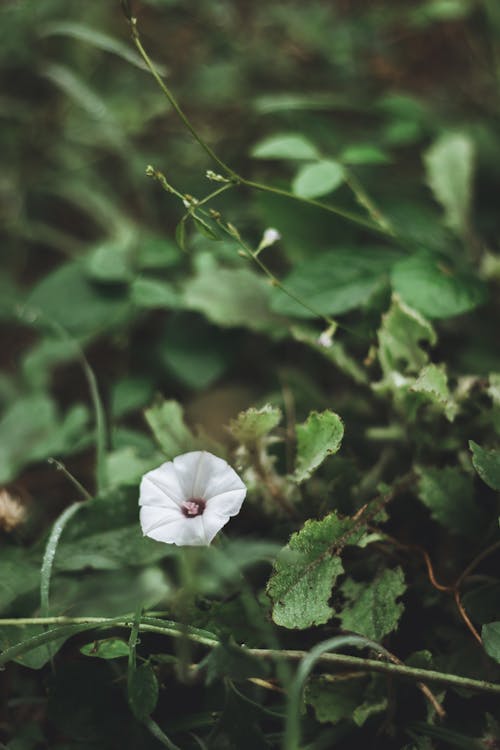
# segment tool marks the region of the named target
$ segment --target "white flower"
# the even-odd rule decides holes
[[[257,253],[266,248],[270,246],[281,239],[281,235],[279,231],[274,228],[267,228],[264,232],[260,243],[257,249]]]
[[[209,545],[214,537],[230,518],[239,512],[246,494],[246,487],[235,471],[222,459],[206,451],[194,451],[179,456],[144,475],[140,487],[140,520],[143,534],[161,542],[185,546]]]

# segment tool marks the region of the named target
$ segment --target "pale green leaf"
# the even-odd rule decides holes
[[[237,418],[230,421],[230,431],[234,438],[240,443],[244,445],[253,445],[265,437],[278,425],[282,418],[281,410],[268,404],[263,407],[258,409],[252,407],[240,413]]]
[[[317,159],[321,156],[315,146],[306,138],[299,134],[288,134],[278,134],[264,139],[254,146],[251,151],[251,155],[255,158],[268,159],[281,159],[310,160]]]
[[[472,196],[472,184],[474,169],[474,144],[468,135],[459,133],[448,133],[441,136],[426,152],[424,156],[426,171],[427,181],[436,198],[444,209],[446,223],[461,235],[466,231],[469,219]]]
[[[396,601],[406,590],[403,571],[400,567],[393,569],[386,569],[370,583],[360,583],[349,578],[341,585],[341,590],[346,600],[346,604],[338,615],[344,629],[352,631],[376,641],[380,641],[386,635],[395,630],[404,609],[403,604]]]
[[[379,346],[378,355],[382,369],[386,375],[395,372],[405,372],[418,373],[428,361],[428,355],[422,345],[428,343],[432,345],[436,344],[436,334],[431,324],[417,312],[404,304],[398,296],[394,295],[390,309],[382,318],[382,325],[378,332]]]
[[[277,557],[272,575],[267,586],[267,591],[273,603],[273,619],[276,624],[284,627],[302,629],[326,623],[333,616],[333,611],[329,604],[332,588],[338,576],[343,573],[343,566],[337,551],[347,544],[356,544],[363,535],[364,527],[356,527],[351,519],[340,519],[334,511],[320,521],[308,520],[299,532],[293,534],[289,543]]]
[[[139,277],[134,279],[130,287],[130,296],[132,303],[139,308],[146,309],[163,308],[170,309],[179,307],[181,302],[180,295],[171,284],[165,281],[154,278]]]
[[[475,308],[486,300],[486,286],[471,274],[458,273],[434,256],[418,254],[401,261],[392,268],[391,280],[394,291],[398,293],[405,302],[429,318],[446,318],[465,313]]]
[[[344,169],[340,163],[332,160],[323,160],[315,163],[309,164],[301,168],[293,180],[292,189],[295,194],[304,198],[315,198],[326,195],[331,192],[342,184],[344,180]]]
[[[490,487],[495,490],[500,491],[500,450],[488,450],[483,448],[472,440],[469,443],[469,447],[472,452],[472,462],[477,472],[483,481]]]
[[[86,267],[89,276],[98,281],[112,283],[125,283],[131,280],[133,276],[132,263],[131,248],[121,242],[115,241],[107,241],[95,247],[88,255],[86,259]]]
[[[444,365],[428,364],[421,372],[417,379],[410,388],[410,391],[422,394],[427,398],[441,410],[442,410],[449,421],[453,422],[458,410],[458,406],[456,402],[452,397],[449,390],[447,374]]]
[[[387,153],[380,148],[369,144],[358,144],[345,147],[339,157],[341,162],[348,164],[386,164],[391,161],[391,160]]]
[[[167,459],[171,459],[178,455],[197,448],[197,441],[184,422],[183,409],[176,401],[171,400],[167,401],[163,400],[145,410],[145,417],[156,439]]]
[[[296,426],[297,442],[297,451],[296,468],[294,477],[297,482],[301,482],[309,478],[314,471],[318,468],[328,455],[333,455],[339,450],[344,432],[344,426],[340,417],[334,412],[327,410],[321,413],[312,412],[304,423]]]
[[[468,536],[477,534],[481,521],[479,509],[475,502],[473,481],[471,476],[463,472],[460,468],[451,466],[442,468],[419,468],[418,497],[427,507],[431,514],[432,518],[450,531]]]

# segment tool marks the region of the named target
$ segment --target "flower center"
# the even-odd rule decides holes
[[[198,498],[192,498],[184,502],[183,501],[181,508],[184,515],[188,518],[192,518],[203,514],[205,507],[206,503],[204,499]]]

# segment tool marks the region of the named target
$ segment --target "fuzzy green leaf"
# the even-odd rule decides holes
[[[329,604],[332,588],[338,576],[343,573],[343,566],[337,551],[347,544],[356,544],[363,535],[364,529],[356,526],[351,519],[340,519],[334,511],[320,521],[308,520],[299,532],[293,534],[288,545],[281,551],[276,560],[273,573],[268,583],[267,592],[273,602],[273,619],[275,623],[284,627],[302,629],[326,623],[333,616],[333,611]]]
[[[400,567],[393,569],[387,569],[379,575],[371,583],[359,583],[349,578],[341,585],[341,590],[347,602],[338,616],[344,629],[353,631],[374,640],[379,641],[386,635],[396,629],[399,620],[404,609],[404,605],[396,601],[406,590],[403,571]]]
[[[318,468],[327,456],[334,454],[339,450],[344,433],[344,426],[342,420],[336,413],[327,410],[321,413],[312,412],[305,423],[296,426],[297,442],[297,457],[294,477],[297,482],[301,482],[309,478],[314,471]]]
[[[235,439],[240,443],[244,445],[253,445],[266,436],[278,425],[282,418],[281,410],[268,404],[263,407],[258,409],[252,407],[240,413],[237,418],[230,421],[230,430]]]
[[[469,447],[472,452],[472,462],[477,472],[483,481],[490,487],[495,490],[500,491],[500,450],[486,450],[472,440],[469,443]]]
[[[411,391],[425,395],[428,400],[436,405],[439,409],[443,411],[447,419],[451,422],[453,422],[458,410],[458,405],[452,397],[448,387],[448,380],[444,365],[428,364],[422,371],[417,379],[410,388]]]

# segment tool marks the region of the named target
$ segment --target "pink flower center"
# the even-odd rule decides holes
[[[198,498],[192,498],[188,500],[183,502],[181,506],[182,511],[184,515],[188,518],[192,518],[203,514],[205,507],[206,503],[204,499]]]

